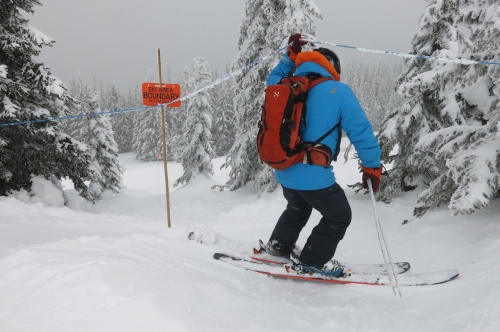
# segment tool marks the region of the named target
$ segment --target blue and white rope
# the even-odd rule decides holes
[[[166,106],[176,102],[186,100],[206,90],[214,87],[218,85],[232,77],[242,74],[246,70],[274,56],[285,49],[290,45],[286,45],[268,54],[233,72],[226,74],[212,82],[199,87],[192,91],[168,103],[157,105],[159,106],[145,106],[136,108],[103,112],[91,114],[84,114],[53,118],[48,118],[15,122],[4,123],[0,123],[0,127],[5,127],[9,126],[22,125],[34,123],[40,123],[54,121],[60,121],[79,118],[130,112]],[[321,44],[344,48],[353,49],[362,52],[381,54],[394,55],[406,58],[419,58],[437,61],[444,61],[467,65],[500,65],[500,62],[494,61],[479,61],[455,58],[455,59],[432,56],[421,54],[412,54],[389,51],[372,50],[358,47],[333,43],[315,40],[306,40],[313,43]]]
[[[118,110],[87,114],[72,115],[63,117],[52,117],[40,119],[22,121],[5,123],[0,123],[0,127],[5,127],[9,126],[22,125],[38,123],[42,123],[54,121],[62,121],[72,119],[77,119],[79,118],[99,116],[111,114],[122,113],[141,110],[154,108],[158,106],[144,106],[142,107],[134,108],[130,109]]]
[[[136,111],[160,107],[169,105],[179,101],[183,101],[192,97],[206,90],[218,85],[232,77],[240,74],[259,63],[272,57],[278,53],[286,49],[289,46],[287,45],[272,52],[265,56],[255,60],[249,64],[233,72],[226,74],[210,83],[199,87],[192,91],[176,99],[164,104],[160,104],[156,106],[145,106],[136,108],[103,112],[90,114],[84,114],[61,117],[54,118],[54,117],[32,120],[4,123],[0,123],[0,127],[23,125],[35,123],[41,123],[53,121],[60,121],[79,118],[99,116],[103,115],[121,113]]]
[[[384,51],[367,49],[358,47],[339,44],[314,40],[307,40],[313,43],[321,44],[357,50],[361,52],[365,52],[378,54],[382,54],[395,55],[400,57],[409,58],[419,58],[432,60],[437,61],[451,62],[459,64],[470,65],[500,65],[500,62],[494,61],[478,61],[465,59],[455,58],[447,58],[427,55],[421,54],[414,54],[402,53],[391,51]]]
[[[280,48],[272,52],[265,56],[255,60],[249,64],[233,72],[228,73],[212,82],[205,85],[201,86],[185,95],[183,95],[179,98],[175,100],[165,104],[157,105],[159,106],[168,105],[177,101],[182,101],[192,97],[197,94],[213,87],[225,81],[234,76],[240,75],[246,70],[250,68],[267,59],[271,58],[280,52],[286,49],[289,45]]]

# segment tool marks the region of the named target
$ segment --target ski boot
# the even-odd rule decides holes
[[[277,257],[283,257],[288,258],[291,256],[297,257],[300,256],[301,248],[295,244],[293,244],[291,250],[285,250],[284,246],[276,241],[270,241],[266,244],[261,240],[259,240],[259,249],[253,249],[255,255],[262,254],[266,254]]]
[[[333,259],[329,261],[322,266],[314,266],[302,264],[297,257],[291,256],[292,263],[294,264],[286,266],[287,271],[293,271],[300,274],[319,274],[330,277],[340,278],[344,278],[349,276],[352,274],[350,270],[336,260]]]

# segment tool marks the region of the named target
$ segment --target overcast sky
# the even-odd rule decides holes
[[[238,51],[239,28],[245,13],[245,0],[151,0],[147,1],[129,0],[40,0],[42,6],[35,7],[35,13],[28,16],[32,25],[56,41],[55,46],[43,48],[40,60],[50,67],[54,75],[66,82],[79,71],[84,78],[88,80],[95,76],[97,81],[106,84],[116,83],[123,92],[144,81],[148,68],[152,69],[157,78],[157,49],[161,48],[163,76],[166,77],[167,65],[171,73],[173,82],[177,82],[178,74],[182,75],[185,66],[192,68],[194,58],[201,56],[222,74],[225,65],[234,59]],[[411,41],[419,27],[418,22],[424,11],[426,0],[314,0],[323,15],[323,20],[317,20],[316,39],[323,41],[379,50],[406,52],[410,50]],[[358,51],[333,48],[344,62],[346,57],[360,56]],[[374,57],[389,57],[389,55],[370,55]]]

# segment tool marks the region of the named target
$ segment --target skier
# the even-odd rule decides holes
[[[275,256],[291,256],[295,263],[293,268],[301,272],[310,273],[318,272],[338,277],[344,275],[344,266],[333,259],[338,243],[342,240],[351,220],[351,209],[343,190],[336,182],[332,166],[326,167],[297,163],[288,168],[274,171],[276,179],[282,186],[283,194],[288,203],[277,223],[264,250]],[[301,39],[301,33],[290,35],[288,50],[267,78],[267,85],[278,84],[282,78],[293,75],[298,76],[317,75],[335,79],[323,82],[312,88],[308,93],[306,104],[305,126],[301,131],[301,138],[305,141],[314,141],[323,134],[340,122],[348,137],[355,147],[362,164],[362,179],[364,188],[368,188],[366,179],[371,179],[373,190],[378,191],[382,169],[380,158],[380,146],[374,135],[371,125],[351,88],[340,81],[341,68],[339,59],[333,51],[323,48],[302,52],[302,46],[308,43]],[[319,224],[315,226],[299,256],[292,255],[292,251],[301,231],[308,221],[314,207],[322,216]],[[340,138],[340,126],[321,142],[334,151]]]

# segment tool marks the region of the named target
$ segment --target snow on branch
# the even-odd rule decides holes
[[[39,46],[47,45],[50,46],[56,41],[39,30],[28,24],[27,28],[27,32],[30,37],[35,44]]]
[[[432,181],[428,189],[419,194],[418,202],[424,204],[416,209],[416,214],[425,213],[426,210],[443,202],[449,202],[448,206],[452,211],[454,215],[461,214],[470,214],[477,210],[484,209],[500,190],[500,176],[497,166],[500,155],[500,139],[497,125],[500,119],[500,114],[490,120],[489,124],[482,126],[455,126],[442,129],[423,136],[416,145],[416,149],[421,153],[435,155],[435,158],[445,162],[447,170]]]

